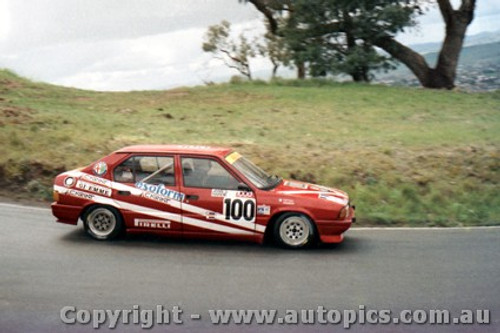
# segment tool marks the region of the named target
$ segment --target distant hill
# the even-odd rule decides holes
[[[500,41],[493,43],[476,45],[467,47],[464,47],[460,55],[459,64],[463,66],[467,65],[471,65],[475,64],[479,62],[486,62],[494,64],[500,64]],[[425,55],[427,62],[431,64],[435,64],[438,56],[438,52],[433,52]]]
[[[498,42],[500,42],[500,30],[496,31],[488,32],[483,32],[478,34],[467,36],[465,40],[464,47],[466,47],[483,44],[488,44]],[[418,52],[422,54],[426,53],[437,52],[440,50],[442,43],[440,42],[433,42],[431,43],[425,43],[409,45],[409,47]]]

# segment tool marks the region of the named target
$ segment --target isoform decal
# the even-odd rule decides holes
[[[162,184],[156,185],[148,184],[140,182],[138,182],[135,186],[140,189],[144,191],[160,195],[166,198],[167,199],[171,199],[179,201],[183,201],[185,196],[184,194],[167,188]]]

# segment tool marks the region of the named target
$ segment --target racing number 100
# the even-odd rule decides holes
[[[243,217],[247,221],[253,221],[255,217],[255,204],[254,200],[250,199],[244,200],[236,198],[237,199],[229,198],[224,199],[224,204],[225,220],[239,220]]]

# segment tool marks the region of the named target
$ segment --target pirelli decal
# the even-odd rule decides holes
[[[171,222],[169,221],[162,220],[148,219],[134,219],[134,226],[140,228],[161,229],[170,229]]]

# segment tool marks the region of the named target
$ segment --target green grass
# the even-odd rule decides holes
[[[149,91],[122,93],[103,93],[64,88],[25,80],[8,71],[0,72],[0,185],[15,195],[48,198],[53,175],[61,171],[88,164],[116,149],[130,144],[151,143],[213,144],[233,147],[272,173],[341,188],[348,192],[356,203],[360,224],[432,226],[481,225],[500,224],[500,92],[474,94],[455,91],[436,91],[375,85],[344,84],[315,80],[301,82],[278,80],[270,84],[263,82],[218,85],[162,91]]]

